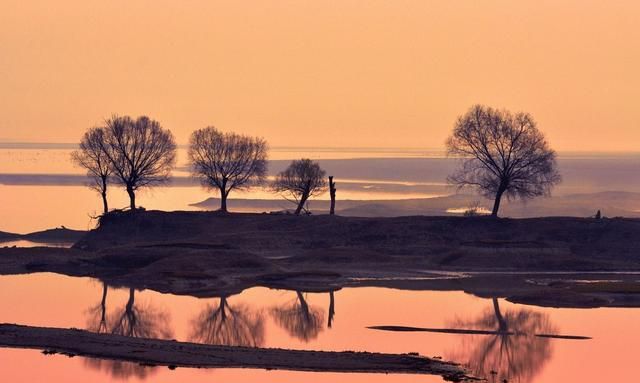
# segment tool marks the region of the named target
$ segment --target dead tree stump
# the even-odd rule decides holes
[[[329,214],[334,216],[335,212],[336,193],[336,189],[335,184],[333,180],[333,176],[329,176],[329,188],[331,201],[330,204],[330,210]]]

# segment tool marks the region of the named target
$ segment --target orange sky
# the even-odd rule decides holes
[[[272,145],[313,146],[442,147],[456,117],[475,102],[532,113],[556,150],[640,150],[640,1],[514,1],[292,0],[230,1],[195,0],[73,1],[1,0],[0,5],[0,141],[76,142],[85,129],[113,113],[153,116],[174,132],[179,142],[186,142],[190,131],[212,124],[222,129],[264,136]]]

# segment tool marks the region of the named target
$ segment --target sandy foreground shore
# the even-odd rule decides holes
[[[82,330],[36,327],[5,324],[0,324],[0,347],[40,349],[47,355],[60,353],[69,356],[80,356],[137,363],[147,366],[166,366],[172,369],[179,367],[202,368],[247,368],[334,372],[393,373],[428,374],[441,375],[445,380],[460,381],[469,379],[462,368],[456,364],[411,354],[389,354],[362,352],[332,352],[204,345],[170,340],[146,339],[128,337],[110,334],[98,334]]]

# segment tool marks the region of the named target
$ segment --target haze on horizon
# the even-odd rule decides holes
[[[442,147],[456,118],[476,103],[531,113],[555,150],[636,151],[640,146],[640,109],[637,105],[637,91],[640,87],[640,2],[552,1],[326,1],[258,1],[250,2],[212,1],[37,1],[4,0],[0,5],[0,141],[55,142],[77,142],[84,130],[114,113],[151,116],[173,131],[178,141],[185,144],[191,131],[207,126],[265,137],[273,146]]]

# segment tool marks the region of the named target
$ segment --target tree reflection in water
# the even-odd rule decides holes
[[[148,304],[140,304],[135,302],[135,290],[130,287],[128,300],[124,307],[107,314],[107,301],[108,285],[103,282],[102,297],[100,303],[87,309],[87,330],[100,333],[107,333],[126,336],[144,338],[171,339],[173,334],[170,328],[168,313],[158,309]],[[156,371],[152,368],[129,362],[95,359],[85,359],[85,365],[95,369],[106,371],[114,378],[123,380],[134,376],[143,380]]]
[[[265,330],[264,315],[259,311],[253,311],[247,305],[241,304],[230,306],[226,297],[221,297],[217,305],[209,305],[191,321],[192,332],[188,338],[194,342],[218,345],[238,346],[259,347],[264,345],[265,335]]]
[[[97,333],[107,333],[108,329],[106,307],[106,303],[108,290],[108,286],[104,281],[102,284],[102,297],[100,302],[94,306],[88,308],[86,314],[87,312],[87,323],[86,330]]]
[[[160,310],[148,304],[136,304],[135,299],[135,290],[130,287],[129,294],[129,299],[124,307],[115,311],[110,329],[110,333],[118,335],[140,338],[165,339],[170,339],[174,336],[169,324],[169,317],[168,313]]]
[[[282,306],[271,308],[271,314],[277,324],[286,330],[290,335],[299,339],[305,342],[315,339],[323,329],[323,323],[324,313],[322,309],[308,305],[302,292],[296,290],[297,299],[293,304],[289,303]]]
[[[519,382],[524,383],[531,382],[550,358],[552,353],[551,339],[535,336],[535,334],[552,334],[557,332],[556,328],[552,325],[547,314],[530,310],[525,308],[511,309],[502,313],[497,299],[493,298],[493,308],[488,310],[477,318],[472,320],[456,320],[450,327],[457,328],[466,328],[478,330],[496,331],[500,333],[496,335],[464,335],[463,340],[456,351],[447,356],[448,359],[466,363],[476,376],[487,378],[491,382]]]
[[[329,303],[328,322],[328,328],[332,328],[332,324],[335,316],[335,302],[334,291],[330,291],[329,294],[330,299]]]

